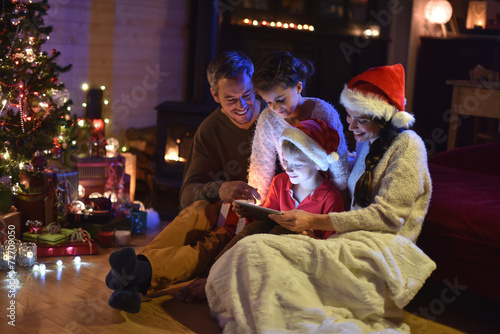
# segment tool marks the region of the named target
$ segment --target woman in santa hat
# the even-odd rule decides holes
[[[414,122],[413,116],[405,111],[404,67],[400,64],[369,69],[351,80],[342,91],[340,101],[347,111],[347,120],[357,142],[355,160],[347,182],[352,199],[350,211],[313,214],[300,210],[293,210],[269,217],[287,229],[298,232],[310,229],[335,231],[328,240],[317,240],[298,235],[255,235],[242,239],[214,265],[207,280],[206,293],[212,313],[219,321],[225,332],[292,332],[296,333],[377,332],[389,328],[408,334],[410,329],[404,322],[403,308],[415,295],[435,268],[435,263],[422,252],[415,244],[422,227],[431,196],[431,182],[424,143],[416,133],[408,129]]]

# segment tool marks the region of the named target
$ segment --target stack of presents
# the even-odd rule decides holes
[[[13,196],[9,187],[0,188],[0,241],[6,240],[9,230],[14,230],[16,239],[26,242],[34,242],[37,246],[37,257],[52,256],[67,256],[96,254],[99,246],[113,246],[115,230],[128,231],[132,234],[146,232],[147,213],[141,203],[131,202],[126,190],[125,158],[119,155],[113,158],[95,157],[76,158],[75,169],[54,171],[49,169],[38,171],[23,171],[20,175],[20,191]]]
[[[90,89],[87,96],[87,107],[84,120],[89,131],[79,133],[78,137],[88,149],[88,153],[71,156],[71,164],[63,164],[63,168],[51,167],[47,169],[47,160],[38,151],[30,162],[30,168],[20,171],[18,191],[13,195],[11,185],[0,182],[0,247],[3,253],[5,244],[32,243],[36,246],[38,257],[55,256],[97,254],[99,242],[102,246],[114,246],[119,234],[122,238],[124,233],[144,233],[146,228],[147,214],[142,204],[132,202],[134,194],[130,192],[130,176],[126,174],[125,157],[118,153],[119,142],[115,138],[104,139],[105,122],[101,117],[103,102],[102,89]]]

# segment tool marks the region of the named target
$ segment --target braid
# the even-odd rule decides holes
[[[357,204],[362,207],[366,207],[371,204],[369,196],[372,192],[372,172],[389,147],[402,130],[394,127],[388,122],[383,119],[376,118],[372,120],[380,126],[380,137],[375,140],[371,145],[368,153],[365,159],[365,172],[361,175],[356,184],[353,197],[354,197],[354,204]]]

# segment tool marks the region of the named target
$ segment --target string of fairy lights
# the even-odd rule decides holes
[[[311,32],[315,30],[314,26],[309,24],[297,24],[290,22],[273,21],[259,20],[246,18],[239,22],[243,25],[247,25],[257,27],[263,27],[276,28],[287,29],[307,31]]]
[[[27,270],[19,271],[12,269],[8,271],[4,281],[9,292],[17,292],[22,286],[20,278],[24,276],[28,278],[23,281],[26,282],[31,279],[38,279],[45,280],[45,276],[55,270],[56,274],[56,280],[61,280],[63,269],[68,266],[72,265],[77,272],[81,269],[81,266],[87,264],[81,260],[81,256],[76,256],[69,260],[65,261],[58,259],[54,261],[37,262],[35,255],[33,263],[29,266],[27,266]],[[4,259],[0,259],[1,262]]]

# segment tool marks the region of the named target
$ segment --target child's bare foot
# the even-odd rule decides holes
[[[206,299],[205,287],[206,283],[206,278],[199,278],[180,290],[176,294],[176,298],[181,301],[189,303],[193,302],[196,298],[201,299]]]

